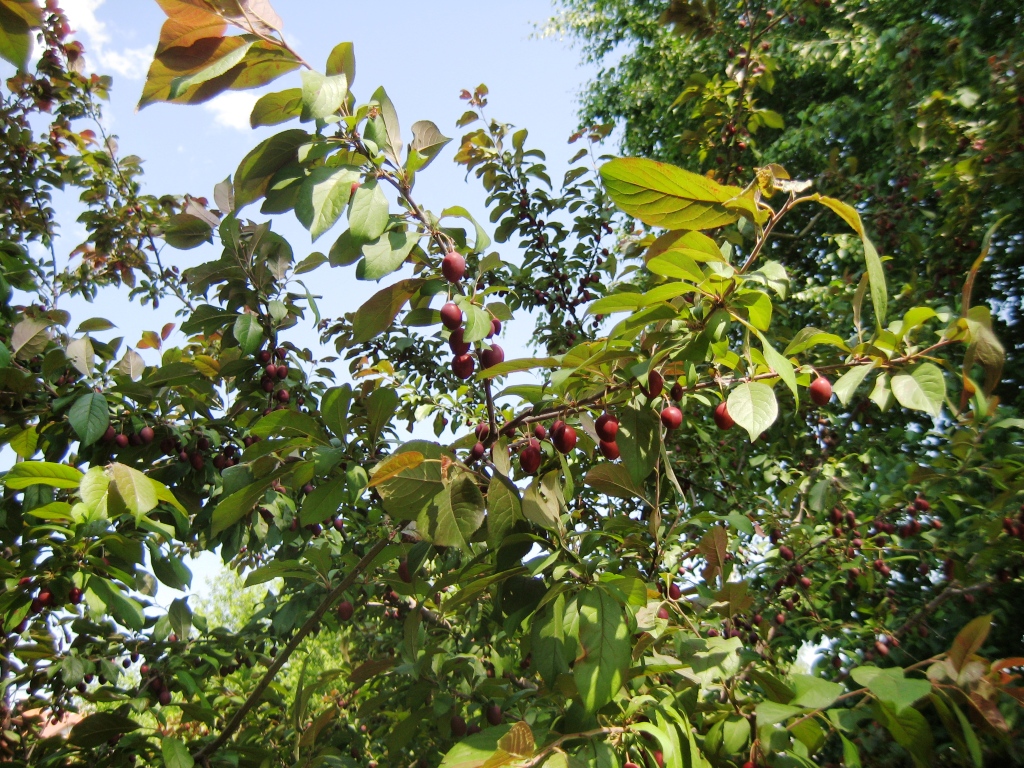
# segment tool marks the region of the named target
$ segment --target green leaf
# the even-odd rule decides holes
[[[412,441],[399,447],[395,454],[413,450],[423,455],[425,460],[417,466],[406,469],[391,479],[376,486],[385,510],[396,519],[405,520],[415,520],[420,512],[445,489],[441,476],[441,457],[445,454],[442,448],[435,443],[424,441]]]
[[[348,82],[345,73],[326,76],[315,71],[305,70],[301,72],[302,90],[302,97],[301,120],[305,122],[325,118],[338,112],[345,102],[348,92]]]
[[[174,632],[182,639],[187,639],[191,633],[193,613],[187,604],[187,598],[176,598],[172,602],[168,610],[168,619]]]
[[[376,179],[371,179],[358,187],[352,197],[351,206],[348,217],[350,229],[353,236],[369,242],[377,239],[383,234],[389,218],[389,203]]]
[[[350,385],[330,388],[325,392],[320,404],[321,418],[328,429],[335,435],[339,437],[344,437],[348,430],[348,419],[349,409],[353,399],[353,393]]]
[[[250,429],[250,434],[263,438],[274,437],[304,437],[322,445],[328,444],[330,440],[318,421],[310,414],[298,411],[286,410],[279,410],[271,413],[259,419]]]
[[[396,165],[400,165],[400,154],[403,145],[398,117],[393,104],[382,85],[371,95],[371,102],[378,102],[380,116],[383,121],[386,133],[386,140],[383,144],[390,158]]]
[[[610,462],[602,462],[592,467],[588,472],[585,478],[585,483],[600,492],[613,497],[631,500],[638,498],[644,499],[643,492],[633,480],[628,470],[624,465]]]
[[[887,290],[883,267],[877,251],[867,235],[859,214],[853,207],[839,200],[823,196],[817,196],[819,201],[846,221],[857,233],[861,237],[865,253],[866,268],[870,286],[872,300],[878,328],[884,328],[888,301]]]
[[[491,240],[487,233],[470,213],[467,209],[461,206],[453,206],[442,210],[440,218],[443,218],[451,216],[464,218],[474,225],[475,233],[474,251],[481,253],[491,244]]]
[[[363,280],[379,280],[383,277],[396,271],[401,268],[418,241],[418,236],[401,229],[394,229],[379,237],[376,241],[362,246],[363,259],[357,267],[356,278]]]
[[[840,734],[843,750],[843,763],[849,768],[862,768],[862,764],[860,760],[859,751],[856,745],[848,739],[844,735]]]
[[[300,508],[299,521],[302,526],[319,523],[334,517],[348,497],[347,478],[343,475],[339,475],[317,486],[303,501]]]
[[[296,217],[310,232],[313,241],[332,228],[340,217],[350,198],[353,184],[361,180],[362,175],[359,169],[353,166],[316,167],[301,185],[295,207]]]
[[[3,485],[12,490],[22,490],[33,485],[45,485],[62,489],[71,489],[78,488],[84,477],[83,473],[73,467],[61,464],[45,462],[20,462],[11,467],[5,475],[1,478]]]
[[[789,703],[794,706],[805,707],[811,709],[824,709],[830,706],[844,691],[843,686],[811,675],[796,674],[790,677],[795,693],[795,698]]]
[[[586,310],[587,314],[594,315],[604,315],[622,312],[631,312],[642,306],[644,299],[643,294],[632,292],[622,292],[603,297],[592,303]]]
[[[207,221],[188,213],[180,213],[169,217],[162,226],[160,232],[167,244],[174,248],[181,250],[190,250],[212,241],[213,228]]]
[[[10,440],[10,447],[14,450],[17,455],[23,459],[30,459],[37,451],[39,436],[36,425],[23,430]]]
[[[559,675],[569,672],[569,661],[566,657],[566,648],[564,624],[565,608],[565,594],[560,594],[535,615],[531,622],[532,667],[537,670],[547,685],[552,686]]]
[[[776,421],[778,414],[778,408],[775,394],[771,387],[759,382],[741,382],[730,391],[727,403],[728,412],[735,422],[747,431],[752,442]]]
[[[112,322],[104,318],[91,318],[79,324],[77,331],[79,333],[94,332],[108,330],[112,329],[116,327]]]
[[[786,720],[791,717],[798,715],[806,711],[801,707],[778,703],[773,701],[765,701],[756,705],[756,712],[757,728],[767,725],[772,725]]]
[[[873,365],[855,365],[848,369],[833,385],[833,391],[843,405],[847,406],[851,400],[854,393],[874,367]]]
[[[114,583],[97,576],[91,576],[88,582],[88,587],[106,606],[112,616],[121,624],[136,631],[141,630],[145,624],[145,618],[141,606],[136,602],[123,594]]]
[[[559,529],[561,505],[559,499],[561,494],[560,481],[560,471],[547,472],[543,477],[535,477],[525,491],[522,500],[522,512],[526,519],[547,530],[557,531]]]
[[[965,662],[981,648],[988,636],[992,626],[993,614],[986,614],[975,618],[960,630],[955,639],[949,652],[949,661],[957,672],[961,670]]]
[[[483,522],[484,514],[484,498],[472,478],[466,474],[461,474],[445,488],[435,496],[433,505],[421,511],[417,518],[417,530],[429,541],[439,546],[453,546],[465,552],[469,552],[469,540]]]
[[[258,501],[263,498],[265,492],[272,484],[274,480],[286,473],[288,467],[280,467],[262,478],[255,482],[245,487],[220,500],[214,509],[211,521],[211,535],[215,536],[237,522],[250,512]]]
[[[387,387],[381,387],[376,390],[367,398],[366,403],[369,424],[366,438],[371,445],[375,445],[384,428],[390,423],[399,406],[399,396],[394,389]]]
[[[90,392],[79,397],[68,411],[68,419],[72,428],[78,436],[84,446],[92,445],[103,436],[109,425],[109,413],[107,400],[103,395],[95,392]]]
[[[252,128],[279,124],[299,116],[302,108],[302,90],[298,88],[291,88],[283,91],[265,94],[255,103],[250,116],[250,123]]]
[[[112,712],[97,712],[80,721],[71,729],[69,739],[70,743],[81,748],[91,748],[103,745],[112,738],[137,730],[142,726],[132,720]]]
[[[233,326],[233,334],[243,352],[248,355],[254,354],[260,347],[263,337],[263,329],[256,314],[244,313],[239,315]]]
[[[487,513],[487,536],[488,546],[492,549],[498,549],[517,520],[522,519],[522,508],[518,489],[508,478],[498,473],[494,473],[489,482],[486,499]]]
[[[622,464],[627,470],[634,486],[640,487],[653,470],[660,452],[660,441],[659,436],[661,427],[659,417],[652,409],[631,406],[622,410],[619,415],[619,428],[616,439],[620,452]]]
[[[21,70],[26,67],[32,48],[32,30],[42,25],[42,9],[32,0],[3,0],[0,4],[0,57]]]
[[[425,281],[413,278],[401,281],[378,292],[357,310],[353,323],[353,340],[359,343],[365,343],[386,330],[391,324],[398,313]]]
[[[465,314],[465,322],[463,338],[466,343],[472,343],[483,340],[491,333],[492,325],[491,318],[488,312],[466,299],[462,299],[458,302]]]
[[[242,62],[249,50],[256,42],[256,37],[243,35],[232,45],[226,45],[214,56],[209,59],[209,63],[196,71],[171,79],[167,100],[172,101],[184,95],[187,91],[222,75],[226,73]]]
[[[910,707],[918,700],[929,694],[932,688],[931,683],[927,680],[905,678],[902,668],[892,668],[882,669],[869,665],[853,668],[850,675],[855,682],[866,687],[882,702],[899,714]]]
[[[488,728],[481,732],[467,737],[450,749],[445,756],[439,768],[482,768],[486,764],[490,764],[488,768],[501,768],[507,764],[503,761],[492,761],[498,748],[498,741],[510,730],[511,726],[504,725],[494,728]]]
[[[267,139],[247,154],[240,164],[234,176],[236,212],[246,205],[263,197],[273,176],[285,166],[297,161],[298,148],[309,140],[309,134],[300,129],[290,129]]]
[[[443,135],[434,123],[427,120],[414,122],[412,126],[413,139],[409,147],[409,159],[407,163],[407,169],[413,172],[424,169],[437,156],[441,149],[449,143],[451,139]],[[481,248],[478,236],[477,252]]]
[[[675,230],[697,230],[717,228],[735,222],[740,215],[721,205],[742,193],[738,187],[723,186],[705,177],[667,164],[639,158],[617,158],[600,167],[600,174],[613,201],[625,212],[649,225]]]
[[[632,647],[628,625],[622,607],[607,590],[597,587],[590,587],[581,592],[577,599],[579,608],[579,655],[573,670],[573,675],[583,706],[587,712],[594,713],[613,699],[622,686],[631,661]]]
[[[185,744],[181,740],[169,737],[164,737],[161,743],[161,751],[164,763],[167,768],[193,768],[195,763]]]
[[[945,400],[946,390],[945,382],[941,369],[933,363],[926,362],[917,366],[910,372],[903,372],[893,375],[891,381],[891,390],[898,402],[907,408],[926,412],[937,418],[940,413]]]
[[[813,327],[806,327],[797,333],[782,354],[788,356],[796,355],[820,344],[825,344],[833,346],[848,352],[848,347],[842,339],[837,335],[825,332]]]
[[[688,281],[697,285],[701,284],[706,278],[705,274],[687,252],[682,250],[668,250],[662,254],[650,259],[647,263],[648,270],[655,274],[671,278]]]
[[[109,470],[112,482],[112,486],[120,500],[128,511],[137,517],[155,508],[159,500],[155,483],[142,473],[135,469],[119,463],[114,463]]]
[[[897,742],[906,749],[918,768],[929,768],[933,765],[932,754],[933,738],[931,728],[922,714],[913,708],[907,708],[901,711],[894,712],[884,704],[879,704],[875,709],[877,717]]]
[[[337,45],[331,52],[328,58],[325,71],[328,76],[345,74],[349,88],[354,81],[356,69],[356,63],[354,55],[354,45],[350,42],[344,42]]]
[[[774,348],[762,334],[758,333],[758,337],[761,342],[765,360],[772,369],[776,372],[791,391],[795,401],[799,404],[799,394],[794,366],[788,358],[777,352]]]

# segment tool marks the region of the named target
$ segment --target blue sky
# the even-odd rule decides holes
[[[491,91],[489,116],[530,129],[530,144],[546,150],[552,179],[561,179],[571,152],[566,139],[576,129],[577,91],[595,71],[579,64],[579,55],[565,42],[536,34],[555,10],[549,0],[450,0],[433,4],[395,0],[372,3],[347,3],[318,0],[273,0],[289,42],[310,62],[320,67],[338,42],[353,41],[357,58],[356,97],[362,100],[383,84],[396,107],[408,141],[408,127],[417,120],[429,119],[454,140],[417,180],[416,200],[433,211],[460,204],[486,222],[483,189],[451,161],[463,131],[454,125],[466,108],[458,93],[485,82]],[[286,76],[260,91],[229,93],[203,106],[153,105],[137,113],[135,108],[164,15],[154,0],[63,0],[62,4],[86,50],[89,69],[114,76],[113,96],[104,113],[108,130],[117,135],[121,153],[139,155],[145,162],[147,192],[213,197],[213,186],[231,173],[249,149],[280,127],[252,131],[247,124],[251,107],[260,93],[297,86],[298,73]],[[127,304],[125,292],[106,291],[92,307],[71,300],[63,304],[75,316],[73,326],[87,317],[103,315],[119,327],[101,337],[125,336],[125,343],[134,346],[141,331],[175,321],[173,303],[167,302],[157,311]],[[352,310],[382,286],[356,281],[351,268],[316,272],[315,286],[322,314],[334,317]],[[334,240],[330,232],[314,245],[292,216],[277,217],[273,227],[291,241],[298,260],[315,250],[326,251]],[[533,320],[525,317],[507,326],[502,341],[509,358],[526,354]],[[70,200],[60,208],[66,254],[85,234],[74,219],[78,212]],[[219,557],[207,553],[194,563],[194,591],[203,591],[203,581],[217,577]],[[215,255],[214,245],[196,252],[165,251],[164,262],[185,266]],[[317,337],[309,327],[289,336],[297,343],[314,346]],[[167,605],[177,594],[162,586],[157,602]],[[503,256],[515,258],[510,249],[500,249]],[[258,218],[256,205],[245,212]],[[156,352],[143,353],[154,364]]]

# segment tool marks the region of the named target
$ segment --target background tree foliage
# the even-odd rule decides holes
[[[704,174],[641,157],[601,156],[606,123],[572,137],[581,148],[558,186],[525,131],[485,117],[486,87],[469,92],[456,159],[486,189],[492,232],[462,207],[430,212],[415,200],[415,182],[451,140],[426,119],[405,129],[383,86],[357,99],[353,45],[338,44],[322,69],[305,61],[281,36],[283,22],[265,0],[158,0],[166,15],[140,104],[157,110],[288,77],[288,88],[261,96],[250,121],[283,128],[248,152],[211,197],[143,197],[136,163],[92,131],[107,81],[80,75],[61,11],[21,0],[0,0],[0,55],[23,68],[4,91],[5,224],[0,361],[0,437],[13,459],[1,479],[3,760],[22,765],[313,766],[649,766],[975,765],[1020,763],[1021,569],[1024,552],[1021,418],[995,394],[1007,356],[975,287],[1009,245],[993,226],[983,231],[951,284],[917,292],[910,279],[922,261],[894,248],[914,239],[839,199],[855,183],[764,158],[755,170],[729,155]],[[692,91],[703,116],[684,143],[695,156],[784,119],[758,108],[744,68]],[[61,298],[124,285],[128,300],[178,302],[183,343],[174,345],[171,328],[144,331],[138,344],[161,352],[151,366],[101,317],[72,322]],[[160,583],[180,590],[191,583],[186,554],[214,550],[259,597],[222,611],[177,599],[163,612],[151,600]],[[54,237],[50,195],[59,187],[80,191],[90,239],[66,258]],[[382,285],[360,308],[313,293],[315,271],[332,269]],[[502,324],[533,321],[539,357],[504,360]],[[324,249],[298,261],[271,216],[294,215]],[[212,257],[178,274],[172,252],[210,244]],[[708,10],[674,7],[671,19],[702,36]],[[308,349],[293,341],[300,323],[320,330],[322,346]],[[72,713],[83,714],[66,739],[41,728]],[[437,440],[409,439],[400,422],[431,424]],[[811,671],[793,664],[808,643],[821,652]],[[44,47],[36,72],[25,70],[32,34]],[[921,209],[906,224],[939,226]],[[40,260],[25,245],[35,239],[50,249]],[[770,61],[750,69],[767,87]],[[832,138],[806,145],[826,157]]]
[[[975,297],[991,306],[999,334],[1010,347],[1000,396],[1020,404],[1021,319],[1024,217],[1019,191],[1024,177],[1024,16],[1018,3],[995,0],[969,4],[938,2],[839,2],[804,0],[773,2],[703,2],[699,0],[562,0],[563,11],[549,27],[578,41],[586,57],[605,66],[583,92],[582,118],[589,123],[615,122],[621,129],[624,152],[665,160],[698,172],[713,172],[726,179],[746,178],[751,168],[775,161],[800,178],[812,179],[821,193],[853,197],[882,254],[893,256],[887,276],[901,305],[954,292],[976,256],[986,229],[1001,220],[990,263],[979,276]],[[808,211],[791,217],[771,248],[776,258],[805,277],[826,280],[849,275],[845,264],[833,256],[832,221]]]

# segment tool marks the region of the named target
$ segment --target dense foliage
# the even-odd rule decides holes
[[[251,150],[210,197],[142,197],[138,163],[92,132],[108,81],[79,74],[80,51],[55,4],[0,0],[0,55],[23,68],[4,92],[5,227],[0,360],[0,436],[13,459],[1,479],[3,760],[22,765],[230,765],[657,766],[1013,764],[1022,760],[1019,666],[1024,535],[1021,420],[995,396],[1005,358],[988,306],[974,298],[993,241],[989,228],[952,284],[923,297],[886,279],[917,268],[904,253],[877,251],[858,208],[775,163],[702,175],[648,159],[600,156],[608,124],[581,131],[572,167],[556,190],[526,131],[484,117],[486,88],[469,91],[456,160],[486,188],[492,234],[462,207],[429,212],[415,200],[415,181],[450,142],[431,121],[413,122],[409,145],[385,88],[356,99],[354,46],[340,43],[320,71],[291,49],[267,0],[158,0],[167,15],[139,106],[200,103],[228,89],[254,88],[299,70],[294,86],[259,98],[252,125],[290,124]],[[179,302],[183,345],[173,346],[171,327],[144,332],[136,345],[161,351],[151,366],[102,318],[71,320],[60,300],[122,285],[130,300]],[[188,586],[187,554],[216,550],[246,584],[268,589],[259,604],[219,614],[176,599],[165,614],[152,604],[157,585]],[[80,189],[90,239],[65,258],[57,250],[50,199],[59,188]],[[383,286],[358,309],[313,294],[312,273],[333,268]],[[506,360],[499,340],[505,323],[535,322],[539,358]],[[325,248],[300,261],[268,217],[293,214]],[[401,440],[403,422],[431,424],[438,440]],[[178,275],[173,248],[214,254]],[[292,329],[316,326],[326,349],[297,346]],[[26,71],[30,35],[40,35],[44,55],[34,74]],[[793,663],[811,645],[822,658],[810,671]],[[40,720],[73,724],[66,739]]]
[[[779,162],[796,177],[813,179],[820,193],[853,197],[881,252],[893,256],[888,275],[901,308],[955,292],[976,255],[986,229],[1001,220],[991,261],[979,277],[975,293],[979,303],[992,305],[999,334],[1010,346],[1001,395],[1021,406],[1021,333],[1014,329],[1021,321],[1024,217],[1019,191],[1024,179],[1024,18],[1020,3],[999,0],[962,4],[926,0],[865,2],[786,0],[771,2],[679,0],[560,0],[564,11],[550,26],[580,41],[586,56],[603,67],[584,92],[583,118],[590,121],[616,121],[621,127],[624,152],[673,162],[696,172],[712,171],[725,179],[746,179],[753,167]],[[790,218],[773,243],[771,252],[797,276],[843,277],[845,265],[823,258],[830,250],[831,221],[809,209]]]

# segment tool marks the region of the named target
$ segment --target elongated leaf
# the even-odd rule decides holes
[[[884,271],[880,258],[873,244],[868,237],[859,214],[853,207],[839,200],[824,196],[817,196],[818,200],[846,221],[857,233],[861,237],[865,253],[866,269],[869,280],[872,302],[877,323],[879,328],[885,327],[885,321],[888,304],[888,297]]]
[[[32,0],[4,0],[0,5],[0,57],[12,64],[19,69],[25,69],[32,47],[32,29],[42,25],[41,7]]]
[[[250,127],[268,126],[283,123],[300,115],[302,106],[302,90],[297,88],[291,88],[284,91],[266,94],[259,99],[254,106],[250,116]]]
[[[69,738],[70,743],[78,747],[87,748],[97,747],[104,744],[112,738],[137,730],[141,726],[133,720],[111,712],[96,712],[77,723],[72,729]]]
[[[595,712],[610,701],[622,686],[631,661],[631,647],[629,629],[622,607],[606,590],[599,587],[590,587],[582,592],[578,598],[579,612],[579,657],[573,669],[573,674],[584,708],[589,712]]]
[[[418,236],[400,229],[388,231],[375,241],[362,246],[363,259],[357,267],[356,275],[359,280],[379,280],[383,277],[396,271],[402,267],[418,241]]]
[[[487,535],[488,545],[493,549],[500,547],[506,535],[512,528],[517,520],[522,519],[522,506],[518,490],[514,484],[506,477],[496,472],[489,481],[486,500],[487,510]]]
[[[342,74],[346,76],[349,87],[355,79],[356,65],[354,54],[354,45],[350,42],[344,42],[335,46],[328,58],[326,66],[326,74],[330,76]]]
[[[8,488],[15,490],[22,490],[32,485],[40,484],[62,489],[78,488],[84,476],[80,471],[67,465],[45,462],[21,462],[14,465],[2,478],[2,483]]]
[[[362,176],[358,168],[351,166],[315,168],[301,185],[295,207],[296,217],[310,232],[313,241],[317,240],[322,234],[331,229],[340,217],[350,198],[353,184],[361,180]]]
[[[370,474],[371,478],[368,487],[375,487],[398,475],[405,470],[414,469],[424,462],[425,457],[421,453],[414,451],[406,451],[392,455],[385,459],[372,469]]]
[[[129,512],[137,516],[150,511],[158,504],[159,498],[154,482],[145,475],[134,468],[115,462],[109,469],[113,488]]]
[[[954,641],[949,653],[949,661],[957,672],[962,668],[966,660],[978,651],[984,643],[991,629],[993,617],[990,613],[974,619],[961,629]]]
[[[723,186],[707,178],[670,165],[640,158],[618,158],[600,167],[600,174],[612,199],[622,210],[649,225],[676,230],[694,230],[711,229],[729,224],[740,218],[737,213],[726,208],[723,204],[740,194],[742,190],[736,187]]]
[[[103,395],[95,392],[90,392],[78,398],[68,412],[68,421],[83,445],[89,446],[101,438],[109,426],[109,413],[107,400]]]
[[[425,281],[416,278],[403,280],[378,292],[357,310],[353,323],[353,339],[361,343],[368,341],[381,333],[389,327],[398,313]]]
[[[353,236],[368,242],[376,240],[382,235],[388,222],[389,203],[376,179],[371,179],[358,187],[352,197],[349,215],[349,226]]]
[[[248,204],[263,197],[273,176],[285,166],[296,161],[298,147],[309,140],[309,135],[302,129],[290,129],[267,139],[247,154],[240,164],[234,176],[236,211]]]
[[[302,526],[319,523],[334,517],[348,497],[347,478],[343,475],[339,475],[316,487],[303,501],[300,508],[299,521]]]
[[[461,475],[435,496],[432,504],[421,512],[417,518],[417,530],[428,540],[439,546],[453,546],[465,551],[469,551],[469,540],[482,523],[484,516],[484,498],[471,477],[467,475]]]
[[[619,428],[616,439],[620,452],[622,464],[626,468],[635,487],[640,487],[653,470],[660,450],[659,431],[661,427],[658,416],[652,409],[631,406],[619,412]]]
[[[169,737],[165,737],[161,743],[161,752],[166,768],[193,768],[195,763],[185,744],[181,740]]]
[[[753,441],[774,423],[778,415],[778,407],[776,397],[771,387],[759,382],[741,382],[731,390],[727,402],[728,412],[735,422],[746,430]]]
[[[891,389],[898,402],[906,408],[927,412],[936,418],[940,414],[946,393],[945,381],[941,370],[934,363],[926,362],[917,366],[909,372],[902,372],[891,377]]]
[[[423,456],[424,460],[415,466],[408,467],[377,486],[385,510],[395,518],[405,520],[415,519],[419,514],[444,488],[441,475],[441,458],[444,454],[442,448],[435,443],[423,441],[411,441],[398,448],[394,455],[399,455],[407,451],[413,452]]]
[[[844,406],[849,404],[855,391],[874,367],[873,365],[856,365],[847,370],[833,385],[833,391]]]
[[[325,76],[317,72],[307,70],[301,73],[302,82],[301,97],[301,120],[305,122],[312,120],[325,118],[337,112],[345,102],[348,92],[348,84],[347,77],[343,74]]]
[[[233,326],[233,334],[243,352],[248,355],[255,353],[259,348],[263,339],[263,330],[257,315],[245,313],[239,315]]]
[[[592,467],[588,472],[585,479],[586,484],[607,495],[619,498],[628,499],[643,498],[643,493],[634,482],[627,468],[621,464],[606,462]]]

